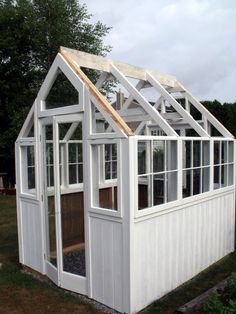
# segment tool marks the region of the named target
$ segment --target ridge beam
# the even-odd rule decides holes
[[[83,67],[101,71],[110,72],[110,65],[113,64],[126,76],[142,80],[146,80],[146,73],[147,69],[113,60],[111,59],[105,58],[101,56],[91,54],[83,52],[77,50],[64,47],[60,47],[60,52],[63,54],[68,54],[73,61],[80,67]],[[163,84],[171,87],[175,87],[177,81],[175,77],[167,74],[162,74],[157,71],[151,71],[152,75],[157,79]]]

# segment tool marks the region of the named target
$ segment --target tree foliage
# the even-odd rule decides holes
[[[232,103],[224,103],[222,105],[219,101],[215,100],[213,101],[203,101],[201,102],[218,120],[233,134],[236,138],[236,102]]]
[[[75,0],[1,0],[0,3],[0,161],[0,172],[10,172],[13,178],[14,168],[14,142],[25,118],[37,94],[39,88],[58,51],[60,46],[64,46],[99,55],[105,55],[110,50],[110,46],[105,46],[103,42],[104,38],[109,31],[110,28],[100,22],[94,23],[90,22],[91,16],[88,12],[86,6]]]

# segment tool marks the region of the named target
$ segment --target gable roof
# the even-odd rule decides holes
[[[89,93],[91,102],[96,106],[102,115],[108,122],[116,132],[122,136],[130,136],[139,134],[147,124],[151,126],[156,126],[168,136],[179,136],[175,130],[179,127],[186,128],[191,128],[201,137],[208,138],[211,136],[210,127],[213,126],[223,137],[230,138],[235,138],[186,88],[173,76],[162,74],[156,71],[150,70],[91,54],[64,47],[61,47],[40,89],[36,100],[26,120],[17,139],[24,137],[27,133],[33,122],[34,113],[37,112],[39,117],[45,116],[46,110],[42,112],[40,107],[44,103],[51,88],[57,76],[59,68],[63,72],[74,87],[78,92],[82,104],[83,97],[80,92],[85,86]],[[106,81],[111,78],[115,79],[128,91],[129,95],[122,106],[119,110],[115,110],[111,103],[105,98],[99,90]],[[140,91],[148,87],[154,88],[159,95],[155,102],[151,103]],[[81,68],[93,69],[102,73],[95,86]],[[190,106],[193,106],[201,115],[202,119],[198,122],[191,114]],[[62,108],[54,111],[54,109],[49,109],[50,115],[57,114],[63,114],[64,109]],[[139,125],[134,129],[127,124],[130,122],[139,122]],[[71,106],[71,113],[78,112],[77,106]],[[135,87],[130,81],[129,78],[137,80],[138,82]],[[184,106],[178,101],[180,98],[186,102]],[[168,106],[172,108],[173,112],[166,110]],[[133,103],[137,104],[136,108],[132,108]]]
[[[167,101],[186,122],[202,137],[209,137],[210,135],[204,127],[193,118],[189,111],[183,108],[173,95],[175,92],[179,93],[197,109],[202,115],[204,120],[211,124],[225,137],[233,138],[233,135],[206,109],[174,76],[168,75],[164,75],[156,71],[144,69],[143,68],[123,63],[106,58],[64,47],[60,47],[60,55],[66,60],[96,99],[103,107],[106,112],[110,114],[112,118],[123,131],[127,135],[133,135],[133,133],[122,117],[111,105],[84,73],[80,67],[83,67],[100,71],[113,76],[127,89],[133,99],[137,101],[150,116],[152,120],[156,122],[163,129],[167,135],[178,136],[175,131],[168,122],[149,101],[141,94],[139,89],[134,87],[126,77],[138,79],[140,84],[141,88],[146,84],[154,87],[165,101]]]

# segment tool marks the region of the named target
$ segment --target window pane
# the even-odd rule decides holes
[[[216,189],[220,188],[220,167],[218,166],[214,166],[214,182],[213,180],[214,184],[214,189]]]
[[[210,143],[207,141],[202,141],[202,165],[205,166],[210,164]]]
[[[111,144],[105,144],[105,160],[107,161],[111,160],[112,156],[112,151]]]
[[[200,165],[201,147],[200,142],[200,141],[193,141],[193,167],[199,167]]]
[[[226,187],[227,185],[227,165],[223,165],[222,167],[221,165],[221,187]]]
[[[53,144],[51,143],[46,143],[46,163],[47,165],[52,164],[53,164]]]
[[[220,142],[214,142],[214,164],[219,164],[220,160]]]
[[[35,187],[35,167],[28,167],[28,189],[34,189]]]
[[[209,191],[210,175],[210,167],[205,167],[207,168],[203,168],[202,171],[202,192],[206,192]]]
[[[112,179],[118,178],[117,177],[117,163],[118,162],[114,161],[111,163],[112,167]]]
[[[25,159],[27,172],[26,174],[25,181],[23,184],[23,188],[25,192],[32,193],[32,192],[28,191],[35,188],[35,162],[34,157],[35,159],[34,152],[34,146],[25,146],[27,147],[23,148],[22,147],[23,159]]]
[[[77,182],[76,166],[77,165],[69,165],[69,184],[76,184]]]
[[[78,166],[78,183],[83,183],[83,165],[81,162]]]
[[[160,172],[164,171],[164,160],[165,142],[163,141],[153,141],[153,172]]]
[[[138,174],[143,174],[147,172],[146,167],[146,146],[147,142],[143,142],[139,141],[138,144]]]
[[[50,187],[54,186],[54,172],[53,165],[48,165],[47,168],[48,169],[47,172],[47,186]]]
[[[27,158],[28,166],[34,166],[35,162],[34,161],[34,146],[27,146]]]
[[[151,201],[152,195],[151,182],[151,178],[152,176],[148,175],[150,176],[142,176],[138,177],[138,209],[140,210],[152,206]]]
[[[183,168],[190,168],[191,166],[191,145],[192,145],[191,141],[183,141]]]
[[[116,144],[112,144],[112,160],[117,160],[117,145]]]
[[[234,179],[234,172],[233,170],[234,168],[232,164],[231,163],[228,167],[228,185],[233,185]]]
[[[168,202],[172,201],[177,200],[177,171],[173,171],[175,172],[171,172],[167,173],[167,200]]]
[[[83,154],[82,147],[82,143],[78,143],[76,144],[78,148],[78,162],[83,162]]]
[[[195,195],[201,193],[200,178],[200,173],[201,173],[200,169],[193,169],[193,195]]]
[[[69,163],[76,163],[77,161],[77,144],[75,143],[71,143],[67,144],[69,145],[69,153],[68,151],[69,157]]]
[[[157,205],[165,203],[165,174],[159,174],[153,176],[153,205]]]
[[[234,144],[231,140],[229,143],[228,141],[229,149],[228,147],[229,151],[229,157],[228,155],[229,159],[229,162],[233,162],[233,161],[234,152],[233,154]]]
[[[176,170],[177,168],[177,142],[175,141],[166,141],[166,146],[167,144],[166,151],[166,158],[167,170]]]
[[[222,141],[221,146],[221,163],[227,163],[227,143],[226,141]]]
[[[111,151],[112,153],[112,144],[91,144],[92,152],[92,175],[93,181],[92,179],[93,191],[92,196],[93,206],[105,209],[113,210],[118,211],[118,192],[119,186],[117,186],[117,180],[113,180],[112,184],[108,183],[103,179],[108,180],[112,179],[112,173],[117,175],[117,161],[112,161],[112,159],[105,160],[105,164],[104,161],[105,157],[103,153],[107,153],[107,158],[112,156]],[[83,172],[81,172],[82,163],[79,166],[79,181]],[[106,169],[102,168],[103,163]],[[101,167],[103,170],[101,172]]]
[[[183,173],[183,198],[190,196],[191,196],[191,192],[192,178],[192,170],[184,170]]]
[[[108,162],[105,162],[105,179],[107,180],[111,179],[111,164],[108,160]]]

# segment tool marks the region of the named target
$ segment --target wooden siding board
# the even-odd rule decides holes
[[[94,217],[90,217],[91,223],[91,229],[90,231],[92,236],[91,251],[92,266],[93,290],[93,298],[98,301],[111,307],[119,311],[122,311],[123,303],[123,299],[122,295],[123,291],[122,284],[122,275],[123,269],[122,265],[123,261],[122,256],[122,224]]]
[[[24,245],[23,249],[24,263],[27,266],[39,272],[43,272],[43,255],[42,248],[41,219],[39,205],[34,202],[27,201],[21,200],[22,220],[22,237]]]
[[[151,302],[167,293],[191,278],[201,271],[233,250],[232,243],[232,238],[234,238],[234,221],[231,219],[234,212],[233,192],[229,193],[221,194],[210,200],[203,200],[196,204],[189,204],[189,206],[182,209],[148,219],[137,221],[134,226],[134,240],[135,268],[134,282],[133,286],[135,290],[134,297],[135,298],[133,312],[140,310]]]

